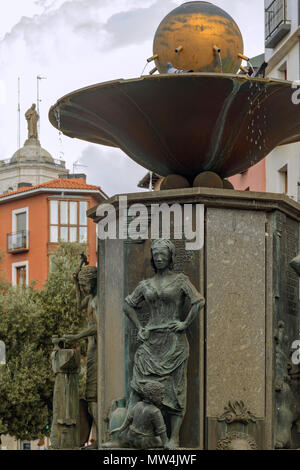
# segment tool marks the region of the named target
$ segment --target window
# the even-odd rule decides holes
[[[29,211],[28,207],[20,209],[14,210],[12,212],[12,233],[7,234],[7,248],[8,252],[16,252],[25,251],[29,249],[29,233],[28,229],[29,223]]]
[[[17,286],[22,288],[28,285],[28,261],[22,261],[24,262],[13,263],[12,266],[12,284],[13,286]]]
[[[26,212],[22,212],[17,214],[16,215],[16,230],[17,232],[21,231],[26,230]]]
[[[88,201],[60,200],[50,200],[50,243],[57,243],[59,240],[69,242],[76,242],[87,243],[88,237],[88,223],[86,215],[86,212],[88,208]]]
[[[278,78],[283,80],[287,80],[287,62],[284,62],[278,69]]]
[[[12,211],[12,232],[17,232],[24,231],[28,230],[29,220],[29,211],[28,207],[27,207],[15,210]]]
[[[287,194],[288,192],[288,166],[287,164],[279,170],[279,182],[280,186],[279,191],[281,193]]]
[[[26,266],[21,266],[16,268],[16,285],[20,287],[24,287],[26,284]]]

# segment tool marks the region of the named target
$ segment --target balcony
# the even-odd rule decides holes
[[[274,49],[277,45],[291,30],[291,21],[287,19],[287,11],[286,0],[274,0],[265,11],[265,47],[268,48]]]
[[[7,235],[7,252],[10,253],[18,253],[26,251],[30,250],[29,249],[29,232],[25,230],[17,232],[8,234]]]

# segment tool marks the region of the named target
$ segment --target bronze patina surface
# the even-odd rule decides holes
[[[84,253],[82,253],[80,266],[73,275],[76,289],[77,305],[77,309],[86,309],[88,318],[88,326],[78,334],[65,334],[63,340],[68,344],[75,344],[84,338],[88,338],[87,357],[87,364],[85,394],[85,400],[81,399],[80,403],[81,424],[80,435],[83,438],[89,438],[90,427],[93,421],[97,430],[98,426],[97,399],[98,399],[97,380],[97,329],[98,325],[97,308],[97,267],[93,266],[87,266],[88,262]],[[89,447],[87,449],[97,448],[98,445],[97,441]],[[86,441],[80,443],[82,446]]]
[[[187,371],[190,348],[187,336],[190,325],[195,325],[196,320],[205,304],[204,298],[184,273],[175,273],[175,245],[170,240],[158,239],[152,241],[150,252],[151,259],[150,263],[154,271],[152,278],[142,280],[126,298],[123,307],[124,312],[137,332],[138,345],[131,366],[133,370],[130,385],[130,394],[127,406],[127,417],[121,428],[115,429],[115,432],[122,432],[132,423],[131,430],[140,435],[139,439],[129,435],[128,440],[134,447],[145,448],[156,447],[152,439],[142,440],[141,435],[149,437],[160,436],[164,447],[170,449],[179,448],[179,433],[186,412],[187,396]],[[165,434],[166,428],[154,409],[150,411],[147,406],[137,405],[145,397],[147,402],[157,406],[162,406],[163,412],[169,425],[169,443]],[[143,323],[141,308],[143,302],[146,303],[149,316],[147,323]],[[186,299],[189,299],[190,308],[186,317],[182,319],[182,313]],[[145,388],[147,384],[151,384],[149,392],[153,387],[153,393],[147,394]],[[106,447],[116,446],[116,441],[107,442]],[[120,435],[119,446],[122,446],[122,436]],[[139,419],[136,413],[144,415]]]
[[[158,56],[154,62],[160,73],[166,73],[168,61],[178,69],[187,70],[191,69],[195,72],[215,72],[236,73],[239,69],[242,60],[237,54],[243,54],[243,41],[241,33],[237,25],[230,15],[212,3],[200,1],[193,1],[184,3],[170,12],[161,22],[155,34],[153,45],[153,54]]]
[[[192,183],[197,174],[204,171],[213,171],[223,178],[244,171],[261,160],[278,145],[300,140],[300,107],[293,103],[291,82],[275,80],[250,78],[236,75],[191,73],[149,76],[128,80],[118,80],[95,85],[72,92],[59,100],[49,111],[49,118],[52,124],[66,135],[99,144],[118,147],[142,166],[163,176],[171,174],[179,174],[186,177]]]

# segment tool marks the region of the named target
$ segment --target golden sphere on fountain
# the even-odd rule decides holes
[[[243,55],[243,41],[241,33],[236,23],[225,11],[209,2],[200,1],[186,2],[170,12],[161,22],[155,34],[153,46],[153,54],[158,72],[167,73],[167,64],[171,63],[173,67],[182,70],[191,70],[195,72],[228,73],[237,73],[241,64],[242,59],[239,55]]]

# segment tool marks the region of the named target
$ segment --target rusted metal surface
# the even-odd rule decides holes
[[[192,183],[195,176],[202,171],[214,171],[223,178],[244,171],[261,160],[279,144],[300,141],[300,107],[292,103],[292,95],[295,91],[287,81],[249,78],[241,76],[225,74],[185,74],[148,76],[137,79],[113,81],[95,85],[73,92],[59,100],[49,111],[49,120],[58,129],[57,112],[59,116],[60,128],[65,135],[104,145],[118,147],[138,163],[148,169],[162,176],[177,174],[184,176]]]
[[[153,54],[159,55],[154,61],[160,73],[167,73],[167,63],[171,62],[175,68],[197,72],[212,72],[237,73],[242,59],[237,55],[243,53],[243,41],[241,33],[237,25],[230,15],[220,8],[208,2],[198,1],[185,3],[171,11],[161,22],[155,34],[153,45]]]

